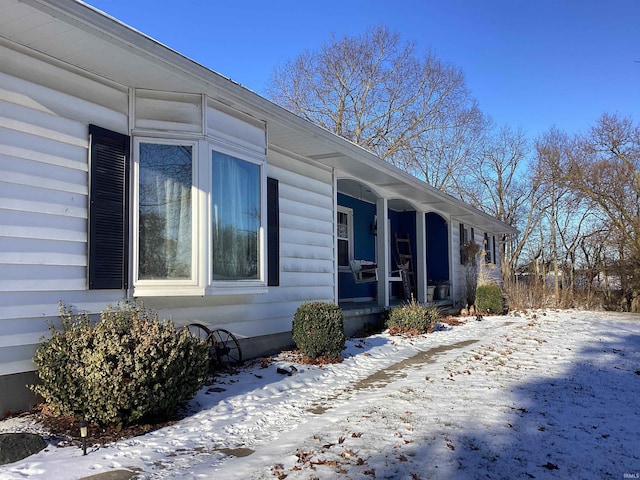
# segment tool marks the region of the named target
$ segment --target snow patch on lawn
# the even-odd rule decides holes
[[[0,479],[79,478],[119,469],[131,469],[144,479],[177,478],[189,479],[222,478],[269,479],[349,478],[353,479],[394,478],[418,479],[441,478],[640,478],[640,451],[637,440],[640,427],[640,321],[637,315],[573,311],[542,311],[498,317],[469,318],[466,324],[452,327],[443,326],[431,334],[410,338],[395,337],[384,333],[361,339],[349,339],[343,363],[318,366],[298,364],[287,353],[277,356],[265,369],[257,362],[236,374],[219,377],[215,385],[203,388],[189,403],[190,415],[176,424],[148,434],[100,447],[90,447],[87,457],[76,447],[53,447],[17,463],[0,467]],[[0,422],[0,432],[16,426],[11,419]],[[278,373],[278,368],[292,372],[291,376]],[[39,428],[22,424],[18,429]]]

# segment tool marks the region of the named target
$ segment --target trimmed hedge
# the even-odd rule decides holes
[[[100,321],[93,325],[87,314],[74,315],[69,307],[59,306],[63,329],[59,330],[50,325],[51,336],[40,345],[35,354],[34,361],[38,367],[37,374],[42,383],[31,386],[32,390],[41,395],[55,412],[84,419],[104,425],[129,425],[145,417],[169,415],[180,402],[193,396],[203,385],[208,373],[208,347],[205,342],[194,338],[186,329],[177,330],[171,321],[159,321],[157,315],[136,303],[125,303],[110,307],[100,314]]]
[[[476,299],[475,303],[477,312],[488,314],[502,314],[504,308],[502,291],[498,285],[493,284],[479,285],[476,291]]]
[[[293,340],[302,354],[314,359],[321,357],[326,357],[333,360],[341,358],[341,353],[346,345],[346,337],[344,331],[344,321],[342,311],[336,304],[325,302],[312,302],[303,304],[297,309],[294,315],[292,328]]]
[[[440,313],[437,307],[426,307],[413,299],[403,306],[391,308],[387,321],[387,325],[390,330],[396,330],[402,332],[406,332],[427,333],[432,331],[434,325],[440,317]]]

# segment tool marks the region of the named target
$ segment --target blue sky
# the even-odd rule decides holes
[[[407,40],[415,42],[420,50],[432,49],[441,60],[453,63],[465,73],[467,85],[480,104],[480,108],[498,124],[524,128],[531,139],[555,125],[568,133],[584,132],[603,113],[618,113],[640,123],[640,0],[334,0],[310,1],[298,0],[248,1],[182,0],[87,0],[90,4],[200,63],[262,95],[274,67],[306,50],[317,50],[332,35],[357,35],[378,24],[384,24]]]

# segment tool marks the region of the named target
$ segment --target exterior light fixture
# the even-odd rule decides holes
[[[86,441],[88,433],[88,424],[86,420],[82,420],[80,423],[80,435],[82,439],[82,443],[83,455],[87,455],[86,446]]]

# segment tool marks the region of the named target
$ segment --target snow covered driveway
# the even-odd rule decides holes
[[[635,315],[574,311],[543,311],[477,320],[415,338],[400,338],[382,334],[363,339],[349,339],[344,363],[317,367],[294,363],[283,354],[263,369],[258,363],[203,390],[191,401],[192,415],[171,427],[93,450],[84,458],[78,448],[51,448],[20,462],[0,467],[0,479],[80,478],[114,470],[137,471],[137,478],[287,479],[572,478],[640,478],[640,317]],[[291,370],[292,376],[278,374],[276,368]]]

